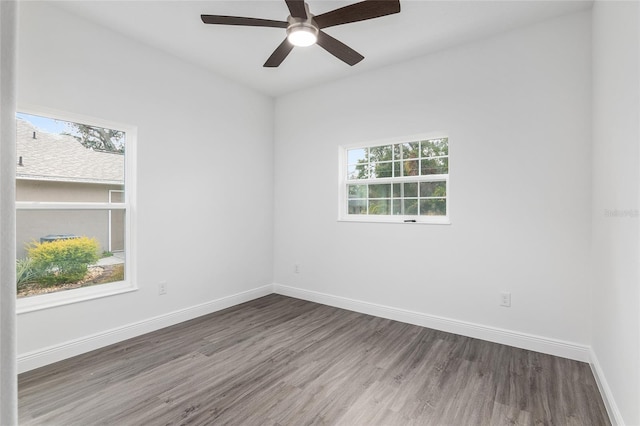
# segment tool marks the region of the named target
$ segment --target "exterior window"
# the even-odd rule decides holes
[[[448,197],[449,193],[449,145],[447,136],[436,138],[418,138],[390,143],[341,148],[340,220],[394,222],[449,223]]]
[[[125,291],[133,288],[132,272],[131,207],[133,184],[128,165],[132,161],[135,128],[96,120],[62,115],[17,113],[16,218],[16,242],[18,311],[22,311]]]

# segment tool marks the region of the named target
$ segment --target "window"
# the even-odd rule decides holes
[[[47,111],[30,111],[17,113],[16,220],[16,240],[18,312],[22,312],[133,290],[132,249],[132,205],[134,189],[133,175],[131,166],[135,147],[135,128],[70,114]]]
[[[341,148],[340,206],[339,220],[414,223],[449,223],[448,195],[449,191],[449,149],[447,136],[435,138],[416,138],[394,141],[390,143],[348,147]]]

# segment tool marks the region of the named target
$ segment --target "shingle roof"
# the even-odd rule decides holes
[[[77,140],[73,136],[52,134],[41,131],[25,120],[17,119],[17,161],[22,156],[22,165],[17,165],[16,178],[23,179],[74,182],[112,184],[122,184],[124,180],[124,154],[96,151],[86,148]],[[36,131],[36,140],[32,137]]]

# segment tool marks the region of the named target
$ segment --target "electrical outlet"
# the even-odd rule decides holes
[[[501,296],[500,306],[507,307],[511,307],[511,293],[507,292],[503,292],[502,291]]]
[[[165,281],[161,281],[158,285],[158,294],[161,295],[166,295],[167,293],[167,282]]]
[[[294,267],[294,273],[299,274],[300,272],[300,266],[299,264],[295,264]]]

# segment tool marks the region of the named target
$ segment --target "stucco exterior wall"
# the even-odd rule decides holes
[[[17,255],[18,259],[25,257],[26,253],[25,247],[30,243],[50,234],[69,234],[92,237],[96,238],[99,242],[101,251],[118,251],[124,249],[124,226],[123,214],[117,211],[113,212],[110,219],[108,211],[72,210],[58,210],[54,211],[42,210],[18,210],[16,219]],[[16,185],[16,201],[34,201],[83,202],[109,202],[109,192],[122,190],[122,185],[107,185],[49,181],[17,180]],[[109,242],[110,223],[111,221],[111,247]],[[119,198],[112,200],[117,203]]]

